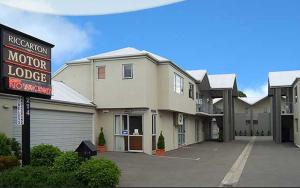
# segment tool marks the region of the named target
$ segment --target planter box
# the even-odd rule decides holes
[[[156,149],[156,155],[159,156],[165,156],[165,150],[163,149]]]
[[[101,153],[105,153],[107,151],[106,146],[102,146],[98,145],[98,151]]]

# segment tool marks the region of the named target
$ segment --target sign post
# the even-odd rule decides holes
[[[23,110],[24,116],[24,123],[22,127],[22,165],[29,165],[30,163],[30,97],[26,96],[23,97],[24,106]]]
[[[24,33],[0,24],[0,93],[12,94],[22,96],[18,99],[17,106],[17,125],[22,127],[22,165],[26,165],[30,164],[30,97],[49,99],[51,98],[52,91],[51,82],[51,49],[55,46],[51,44]]]

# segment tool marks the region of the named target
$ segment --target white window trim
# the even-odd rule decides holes
[[[133,64],[122,64],[122,79],[133,79]],[[125,77],[125,70],[124,72],[125,68],[126,65],[130,65],[131,67],[131,76],[129,77]]]
[[[184,78],[178,74],[174,72],[174,92],[180,95],[183,95],[184,93]],[[176,79],[177,75],[180,79],[180,84],[179,82],[180,86],[180,93],[177,92],[176,87],[176,82],[177,84]]]

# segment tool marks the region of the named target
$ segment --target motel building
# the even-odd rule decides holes
[[[184,146],[208,140],[218,139],[214,132],[216,128],[223,133],[223,141],[229,141],[234,139],[235,121],[234,100],[237,96],[236,75],[230,74],[208,75],[207,70],[197,70],[185,71],[170,60],[147,51],[129,47],[68,62],[52,76],[52,99],[38,99],[32,98],[31,113],[31,146],[43,143],[51,144],[57,146],[63,150],[74,150],[82,140],[90,140],[96,145],[101,127],[103,127],[107,149],[113,151],[143,152],[149,154],[153,154],[160,133],[164,134],[166,151],[172,150]],[[16,125],[16,114],[17,96],[6,94],[0,94],[0,132],[4,132],[10,137],[15,137],[21,144],[21,127]],[[222,98],[222,104],[217,110],[213,105],[213,98]],[[18,61],[12,53],[11,55],[12,61]],[[42,66],[44,62],[36,62],[36,66]]]

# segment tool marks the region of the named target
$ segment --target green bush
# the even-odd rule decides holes
[[[49,168],[47,167],[39,167],[28,166],[24,167],[17,167],[13,169],[4,171],[0,174],[0,187],[14,187],[12,188],[19,187],[25,188],[28,187],[45,187],[47,181],[47,177],[50,173]]]
[[[261,136],[264,136],[264,131],[262,129]]]
[[[68,171],[69,172],[53,172],[50,174],[49,175],[47,179],[47,183],[46,184],[50,187],[60,188],[64,188],[68,187],[73,188],[77,187],[80,188],[85,186],[78,181],[76,177],[76,172],[72,172]]]
[[[247,130],[244,130],[244,136],[247,136]]]
[[[240,129],[239,136],[242,136],[242,131]]]
[[[8,169],[13,168],[20,165],[19,161],[18,161],[17,157],[13,156],[0,156],[0,171],[2,171]]]
[[[164,136],[162,134],[162,130],[158,139],[157,146],[158,149],[165,149],[165,145]]]
[[[11,150],[13,155],[17,157],[19,159],[21,159],[21,149],[20,142],[19,144],[15,138],[11,138],[13,139],[10,139]]]
[[[4,133],[0,133],[0,155],[4,156],[11,155],[11,151],[10,140],[8,139]]]
[[[120,170],[117,165],[113,162],[109,160],[105,159],[93,159],[87,161],[82,164],[81,165],[76,175],[79,181],[85,185],[93,188],[100,187],[114,187],[119,184],[119,179],[121,174]]]
[[[101,127],[101,129],[98,140],[98,144],[101,146],[104,146],[106,143],[104,136],[103,129],[103,127]]]
[[[51,145],[46,144],[42,144],[40,145],[34,146],[31,151],[31,165],[34,166],[52,166],[55,158],[58,157],[61,153],[61,152],[58,148]]]
[[[259,133],[257,129],[256,134],[256,136],[259,136]]]
[[[71,172],[77,170],[79,168],[80,164],[81,163],[77,153],[75,152],[66,152],[55,158],[53,165],[53,169],[56,171],[65,172]]]

